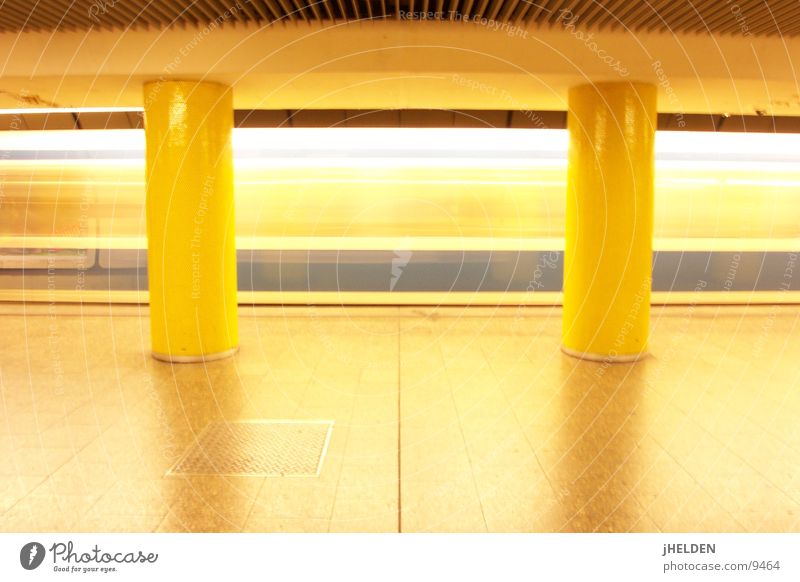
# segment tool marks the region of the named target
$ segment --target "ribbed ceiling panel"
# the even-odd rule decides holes
[[[262,24],[278,21],[343,21],[389,19],[417,20],[486,19],[511,25],[534,24],[545,26],[560,26],[568,21],[583,29],[622,29],[684,33],[712,33],[740,35],[800,35],[800,2],[796,0],[694,0],[536,0],[406,0],[237,0],[180,0],[0,0],[0,31],[45,30],[85,30],[91,28],[120,29],[135,27],[205,26],[210,23],[247,22]]]

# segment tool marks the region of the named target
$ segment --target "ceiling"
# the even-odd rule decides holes
[[[536,0],[365,0],[39,0],[0,0],[0,32],[17,32],[25,30],[69,30],[186,27],[202,26],[214,22],[233,22],[263,24],[276,21],[342,21],[386,19],[437,20],[490,20],[511,25],[538,25],[548,27],[569,22],[581,28],[595,30],[613,29],[656,32],[728,34],[738,36],[800,35],[800,3],[795,0]]]

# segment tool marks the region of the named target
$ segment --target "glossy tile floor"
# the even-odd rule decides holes
[[[0,529],[7,531],[616,531],[800,531],[800,307],[657,307],[652,311],[652,356],[636,364],[605,365],[574,360],[559,352],[560,308],[240,308],[241,350],[235,358],[207,364],[170,366],[149,358],[147,307],[18,305],[0,305],[0,407]],[[332,419],[336,423],[319,477],[179,477],[165,474],[209,422],[228,419]]]

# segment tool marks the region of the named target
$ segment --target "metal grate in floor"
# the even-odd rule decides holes
[[[320,473],[333,427],[333,421],[258,420],[251,421],[211,423],[200,435],[196,441],[167,474],[253,476],[316,476]]]

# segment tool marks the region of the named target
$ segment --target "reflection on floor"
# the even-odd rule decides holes
[[[559,308],[240,308],[241,352],[233,359],[201,365],[167,365],[149,358],[147,307],[2,305],[0,373],[0,530],[11,531],[800,531],[800,332],[800,307],[654,307],[652,356],[636,364],[608,365],[576,361],[559,352],[560,312]],[[336,422],[319,477],[223,477],[166,475],[210,422],[236,419],[330,419]]]

